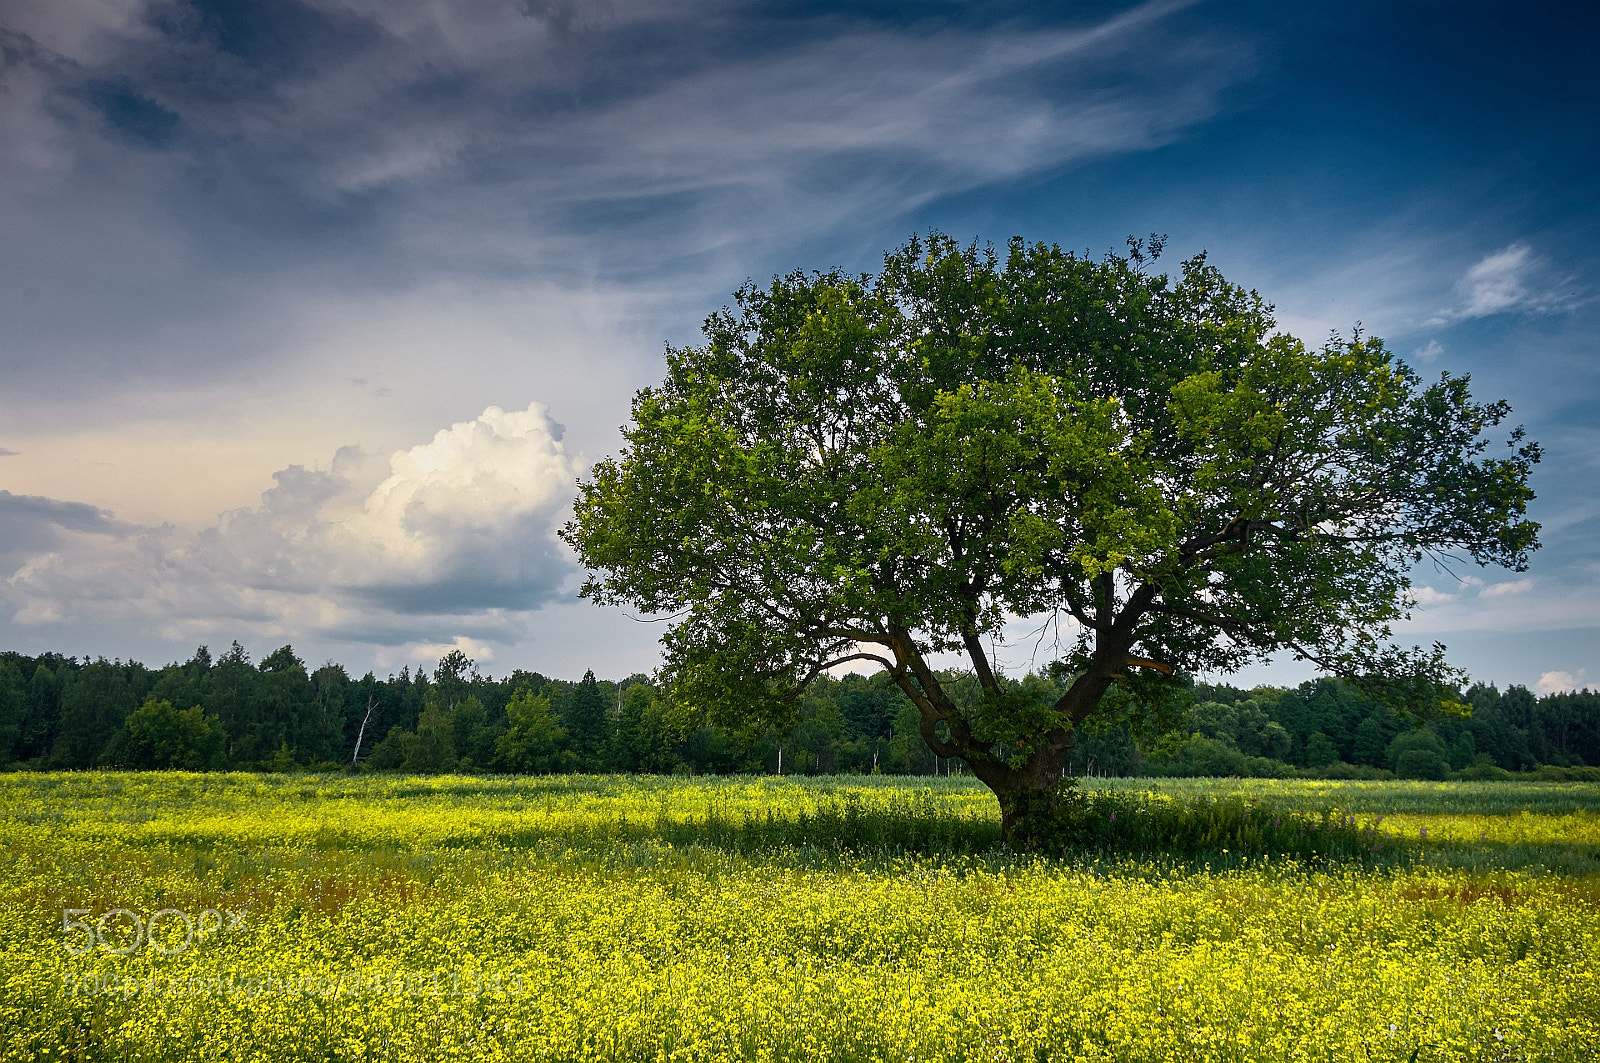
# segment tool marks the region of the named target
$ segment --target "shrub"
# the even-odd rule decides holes
[[[1401,752],[1395,759],[1395,774],[1401,779],[1432,780],[1443,780],[1449,778],[1450,770],[1448,762],[1435,751],[1424,749],[1410,749]]]
[[[1454,773],[1453,777],[1460,780],[1471,781],[1481,781],[1500,780],[1513,778],[1513,774],[1496,764],[1488,756],[1480,755],[1474,763]]]
[[[1220,859],[1253,855],[1286,856],[1318,862],[1328,859],[1365,859],[1381,853],[1398,853],[1397,841],[1377,833],[1377,823],[1359,823],[1354,816],[1329,807],[1316,814],[1282,809],[1238,796],[1180,798],[1152,792],[1084,791],[1068,787],[1054,844],[1058,850],[1089,849],[1112,854],[1158,853],[1169,856]]]

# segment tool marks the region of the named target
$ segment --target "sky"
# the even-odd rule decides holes
[[[1543,544],[1526,572],[1423,566],[1404,642],[1442,641],[1475,679],[1548,691],[1600,684],[1600,214],[1596,208],[1599,13],[1580,3],[1378,0],[1341,3],[740,3],[705,0],[0,0],[0,649],[170,662],[238,640],[258,658],[287,642],[306,660],[387,674],[461,648],[486,672],[615,677],[654,668],[661,625],[576,598],[582,572],[556,537],[584,469],[617,449],[633,393],[663,377],[665,344],[688,344],[739,284],[797,268],[873,271],[885,250],[921,230],[1002,243],[1013,234],[1099,254],[1134,234],[1165,233],[1171,260],[1205,250],[1226,276],[1275,303],[1282,328],[1312,343],[1359,324],[1427,375],[1470,373],[1479,399],[1506,398],[1546,454],[1533,479]],[[1278,660],[1232,677],[1242,684],[1301,682],[1308,667]]]

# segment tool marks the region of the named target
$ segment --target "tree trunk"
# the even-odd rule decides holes
[[[895,682],[918,709],[920,735],[935,756],[935,774],[939,758],[961,757],[996,795],[1001,811],[1003,840],[1019,848],[1038,848],[1060,829],[1063,785],[1074,744],[1074,728],[1088,717],[1120,672],[1103,664],[1108,655],[1124,668],[1125,644],[1099,653],[1100,665],[1075,681],[1054,705],[1063,722],[1036,736],[1033,751],[1019,767],[992,755],[992,745],[976,737],[907,632],[902,629],[892,635],[889,644],[901,666],[892,672]],[[983,660],[980,647],[973,652],[975,664]]]
[[[1044,748],[1037,750],[1019,769],[1005,763],[974,759],[969,761],[975,775],[994,791],[1000,808],[1002,836],[1007,844],[1017,848],[1030,849],[1046,844],[1061,827],[1062,798],[1070,747],[1064,748]]]

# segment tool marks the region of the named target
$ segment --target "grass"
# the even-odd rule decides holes
[[[1075,847],[1048,859],[1001,848],[994,799],[970,779],[367,778],[163,773],[0,776],[0,1059],[976,1059],[1009,1060],[1590,1059],[1600,1028],[1600,790],[1587,784],[1097,780],[1081,801]],[[122,909],[106,921],[103,946],[62,925]],[[135,924],[166,908],[155,942],[134,936]],[[184,935],[183,918],[205,922],[206,934]]]

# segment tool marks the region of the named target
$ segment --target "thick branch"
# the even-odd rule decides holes
[[[817,663],[811,677],[812,678],[824,671],[842,664],[858,660],[866,660],[875,662],[883,666],[885,670],[893,671],[894,663],[879,655],[865,652],[860,652]]]
[[[1062,578],[1060,585],[1069,614],[1085,627],[1091,629],[1099,629],[1099,624],[1090,618],[1084,604],[1073,591],[1072,581]]]
[[[1127,667],[1143,660],[1130,658],[1128,651],[1134,640],[1139,620],[1152,606],[1160,590],[1154,583],[1144,583],[1135,590],[1123,608],[1108,625],[1097,632],[1095,648],[1088,669],[1074,681],[1055,703],[1054,709],[1066,717],[1074,727],[1082,723],[1095,709],[1112,683],[1125,674]],[[1101,577],[1102,600],[1108,603],[1112,601],[1109,574]]]
[[[954,757],[962,757],[966,756],[966,750],[954,742],[941,739],[937,732],[937,721],[931,719],[926,715],[920,715],[919,720],[919,732],[924,741],[934,753],[941,757],[949,758]]]
[[[980,636],[974,626],[968,623],[963,623],[961,633],[963,643],[973,664],[976,675],[982,688],[989,693],[998,693],[998,681],[985,653]]]
[[[1289,542],[1300,541],[1302,535],[1300,529],[1279,524],[1273,521],[1241,518],[1232,521],[1219,531],[1195,536],[1181,544],[1178,559],[1180,566],[1188,567],[1242,551],[1248,548],[1252,535],[1258,532],[1266,532],[1277,538]]]
[[[916,645],[908,630],[892,624],[888,644],[902,668],[895,675],[896,681],[919,708],[919,729],[931,748],[941,756],[966,756],[976,749],[969,727],[947,695]],[[936,729],[939,722],[946,723],[949,734],[949,739],[940,739]]]

